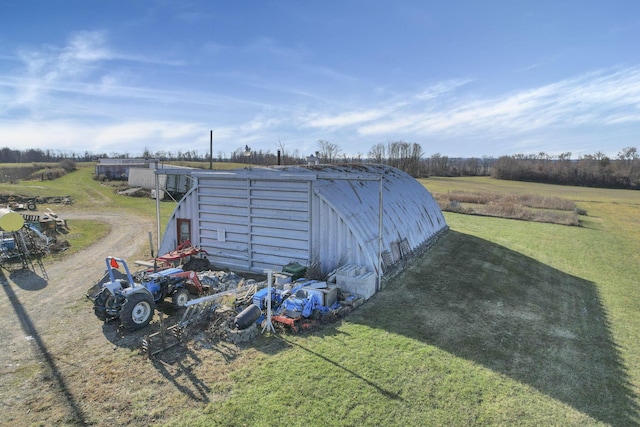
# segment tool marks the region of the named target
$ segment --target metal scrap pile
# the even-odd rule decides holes
[[[270,275],[271,283],[244,278],[232,272],[207,270],[196,273],[198,282],[208,289],[208,294],[186,302],[178,322],[168,327],[160,314],[160,331],[145,336],[142,341],[142,352],[151,358],[179,343],[194,348],[216,348],[220,345],[235,345],[251,342],[262,333],[269,331],[283,333],[309,330],[320,324],[332,322],[347,315],[365,301],[366,297],[349,291],[349,280],[338,272],[330,276],[326,282],[301,278],[293,281],[291,273]],[[349,271],[354,269],[348,266]]]
[[[36,210],[28,208],[31,204],[35,205],[44,204],[65,205],[69,205],[73,204],[73,200],[71,196],[55,196],[47,197],[39,196],[33,197],[16,194],[9,195],[3,194],[0,197],[0,204],[5,205],[24,205],[25,208],[29,210]]]
[[[259,331],[265,331],[268,320],[269,289],[271,289],[271,322],[280,332],[289,331],[297,332],[311,328],[322,323],[328,323],[345,316],[364,302],[364,298],[341,290],[336,284],[300,278],[292,283],[290,274],[276,274],[273,278],[273,287],[269,288],[266,281],[257,282],[251,279],[247,280],[232,272],[218,271],[205,271],[198,273],[199,280],[212,288],[213,294],[189,302],[180,322],[185,328],[199,320],[205,320],[205,326],[197,329],[205,333],[197,333],[197,339],[206,341],[219,340],[234,343],[249,342],[259,335]]]
[[[20,214],[10,209],[0,209],[0,263],[11,263],[22,262],[23,267],[30,267],[30,259],[38,259],[49,253],[62,251],[69,247],[68,241],[57,241],[55,235],[60,228],[67,229],[66,221],[60,218],[50,210],[42,216],[27,214]]]
[[[174,345],[180,342],[191,346],[209,348],[224,342],[234,344],[251,342],[262,332],[298,332],[311,329],[320,324],[332,322],[347,315],[365,301],[375,288],[375,282],[361,267],[346,265],[331,273],[325,281],[304,279],[305,270],[296,265],[294,271],[270,272],[266,280],[246,279],[232,272],[207,270],[196,273],[197,279],[208,292],[185,303],[179,319],[173,326],[165,327],[161,317],[161,331],[147,336],[143,339],[143,350],[150,357],[170,347],[165,343],[169,331],[177,338]],[[162,348],[156,351],[158,337],[166,337],[161,340]]]
[[[204,271],[197,273],[201,283],[208,285],[217,292],[228,291],[226,290],[236,289],[245,283],[245,279],[232,272],[220,271]],[[252,283],[247,280],[247,284]]]

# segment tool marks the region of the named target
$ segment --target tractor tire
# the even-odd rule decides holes
[[[37,208],[35,202],[31,201],[30,200],[27,204],[27,209],[31,211],[35,211]]]
[[[194,271],[198,272],[211,269],[211,264],[207,258],[195,258],[191,257],[183,266],[183,270],[188,271]]]
[[[155,305],[152,295],[146,292],[137,292],[128,296],[127,301],[123,304],[120,316],[121,320],[121,325],[128,330],[134,330],[143,328],[149,324],[154,314]]]
[[[190,295],[187,289],[183,288],[178,288],[172,295],[172,303],[175,309],[179,309],[184,308],[185,304],[189,301]]]
[[[115,308],[116,301],[111,293],[107,289],[103,289],[96,297],[94,300],[94,313],[98,319],[104,321],[108,321],[116,317],[108,312],[107,309],[111,308]]]

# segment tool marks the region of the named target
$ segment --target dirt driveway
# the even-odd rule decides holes
[[[140,411],[140,415],[126,407],[126,396],[122,404],[122,395],[131,379],[127,377],[126,366],[130,357],[137,364],[143,363],[134,348],[138,345],[140,337],[134,334],[124,335],[115,325],[99,322],[93,315],[91,303],[85,297],[86,290],[103,275],[105,270],[104,258],[109,255],[118,256],[132,263],[136,254],[140,254],[148,243],[148,232],[155,230],[155,222],[140,217],[128,216],[106,212],[80,214],[60,209],[59,215],[67,220],[90,219],[107,222],[112,227],[108,236],[85,250],[58,261],[44,264],[48,279],[36,265],[35,272],[1,269],[0,277],[3,292],[0,292],[0,411],[0,425],[95,425],[150,424],[153,418],[141,419],[146,411]],[[161,412],[154,417],[162,419]]]

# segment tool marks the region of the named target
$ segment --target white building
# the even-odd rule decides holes
[[[178,244],[187,239],[208,252],[208,258],[213,265],[241,272],[262,272],[266,269],[278,270],[292,261],[306,266],[315,264],[324,274],[344,264],[354,264],[362,266],[380,277],[395,264],[429,245],[448,228],[440,208],[431,195],[417,180],[397,169],[381,165],[319,165],[312,166],[255,168],[226,171],[194,171],[190,174],[195,184],[181,200],[170,218],[160,246],[160,254],[174,250]]]

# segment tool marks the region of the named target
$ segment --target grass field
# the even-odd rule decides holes
[[[430,191],[463,191],[537,194],[568,199],[587,212],[577,227],[445,213],[450,230],[435,246],[362,306],[341,321],[308,333],[268,335],[239,348],[223,344],[208,346],[189,345],[179,361],[151,365],[133,350],[115,349],[94,371],[109,378],[125,370],[138,387],[118,390],[119,401],[109,404],[114,408],[129,407],[128,425],[155,424],[182,426],[286,426],[561,425],[639,425],[640,359],[640,202],[639,192],[582,188],[502,181],[485,178],[431,178],[421,181]],[[87,179],[91,174],[83,169],[37,190],[73,196],[77,207],[94,206],[155,216],[155,205],[148,200],[117,197],[110,188]],[[158,396],[154,390],[168,383],[174,393]],[[163,222],[174,208],[171,202],[162,204]],[[94,396],[83,396],[87,402],[98,402],[99,389]]]
[[[78,163],[77,170],[58,179],[41,181],[22,181],[16,185],[4,183],[0,183],[0,193],[7,194],[17,194],[32,197],[47,197],[70,196],[74,202],[72,206],[53,206],[54,210],[61,218],[65,219],[65,212],[71,209],[78,211],[100,209],[118,212],[140,214],[155,218],[155,203],[148,199],[124,197],[116,195],[114,187],[102,184],[92,179],[95,164],[91,163]],[[70,232],[59,236],[60,239],[67,240],[71,245],[65,253],[74,253],[91,244],[98,238],[105,235],[108,227],[97,218],[94,220],[69,220]],[[161,202],[161,217],[165,223],[175,206],[175,202]],[[63,253],[56,256],[64,256]]]

